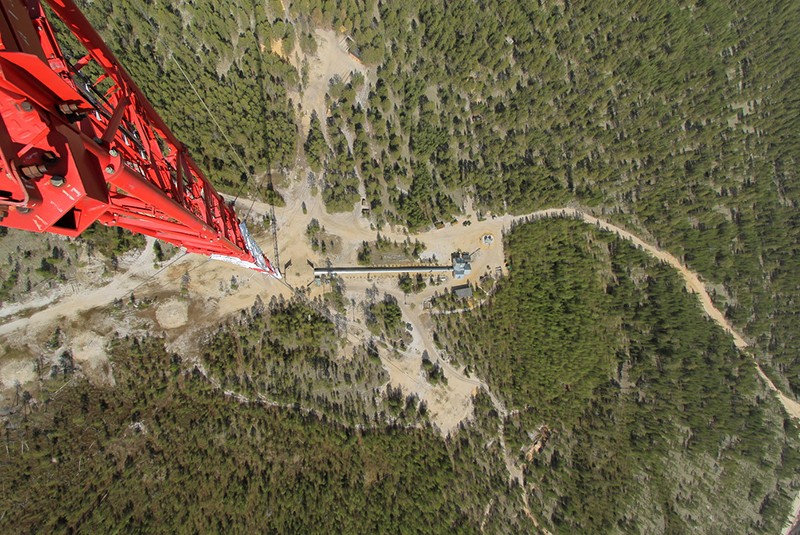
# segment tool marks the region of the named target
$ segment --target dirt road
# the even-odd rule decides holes
[[[463,219],[471,219],[471,226],[456,224],[413,235],[413,239],[418,239],[426,245],[425,257],[435,256],[440,262],[446,262],[452,252],[458,250],[474,252],[473,273],[462,282],[475,282],[483,274],[499,268],[504,271],[504,255],[501,236],[513,224],[527,219],[563,217],[575,218],[615,234],[676,269],[684,280],[688,289],[698,295],[701,306],[706,315],[731,335],[737,348],[747,352],[750,346],[714,305],[708,292],[696,273],[692,272],[674,256],[620,227],[573,207],[563,207],[542,210],[519,216],[505,215],[478,221],[471,209]],[[289,272],[292,285],[303,286],[313,281],[313,270],[305,261],[310,259],[320,265],[326,259],[311,251],[305,240],[296,238],[304,235],[306,226],[313,216],[331,234],[339,236],[344,244],[341,253],[327,260],[339,265],[356,264],[356,249],[362,241],[374,240],[377,233],[361,215],[359,205],[350,212],[330,214],[326,212],[320,196],[314,196],[305,201],[308,214],[303,214],[299,203],[292,203],[281,209],[276,209],[281,245],[282,260],[292,259],[293,263]],[[780,391],[751,355],[757,372],[771,390],[775,392],[788,414],[796,419],[800,419],[800,404]],[[422,303],[436,291],[444,289],[430,285],[423,292],[407,298],[422,311]],[[384,228],[379,231],[384,237],[401,242],[410,236],[398,228]],[[267,214],[269,206],[263,203],[254,203],[253,212]],[[487,233],[496,237],[491,245],[484,244],[481,239]],[[287,196],[297,200],[290,189]],[[303,188],[304,184],[297,184],[293,188]]]
[[[359,72],[366,75],[368,70],[363,64],[353,58],[340,44],[343,40],[342,36],[333,30],[315,29],[315,37],[317,44],[317,52],[313,55],[305,55],[297,44],[294,51],[284,51],[290,62],[301,72],[304,62],[308,63],[308,81],[300,95],[294,92],[290,92],[289,96],[293,101],[301,103],[301,131],[305,135],[308,131],[312,111],[316,112],[318,117],[324,124],[327,113],[325,97],[329,89],[330,81],[337,77],[341,80],[347,80],[351,72]]]
[[[748,351],[748,344],[713,304],[711,298],[697,274],[689,270],[674,256],[648,243],[626,230],[572,207],[542,210],[518,217],[509,215],[477,221],[473,214],[466,214],[473,221],[471,226],[452,225],[413,236],[427,245],[426,254],[445,261],[453,250],[476,251],[472,275],[464,281],[474,282],[483,273],[503,266],[504,254],[500,237],[515,222],[530,218],[572,217],[614,233],[679,271],[690,290],[697,294],[704,312],[732,336],[735,344],[742,351]],[[305,197],[307,215],[302,212],[301,197],[290,193],[289,198],[294,200],[284,208],[276,209],[282,258],[293,262],[287,273],[292,286],[301,287],[313,281],[313,270],[305,260],[312,259],[318,263],[325,261],[321,256],[312,252],[304,236],[306,226],[312,217],[317,218],[329,233],[340,237],[344,246],[333,262],[354,264],[357,246],[364,240],[373,240],[377,232],[371,228],[357,205],[351,212],[331,214],[326,212],[320,196]],[[116,276],[104,287],[67,296],[28,317],[14,318],[0,325],[0,336],[23,329],[38,330],[54,323],[61,317],[74,318],[81,312],[109,304],[115,299],[126,297],[143,281],[154,275],[152,240],[148,240],[146,247],[125,272]],[[788,414],[800,420],[800,404],[782,393],[753,359],[757,371],[769,388],[776,393]],[[418,322],[419,313],[408,307],[404,314],[415,326],[415,344],[433,354],[428,332]],[[421,293],[409,297],[410,306],[421,312],[423,301],[442,288],[430,286]],[[206,270],[208,276],[228,276],[232,268],[225,263],[211,262]],[[391,240],[402,241],[409,236],[397,228],[383,228],[380,233]],[[240,200],[241,206],[263,214],[268,213],[269,205]],[[251,291],[286,291],[265,280]],[[309,187],[301,180],[294,186],[307,196]],[[497,237],[491,245],[484,244],[481,239],[486,233]],[[175,263],[189,262],[192,257],[183,257]],[[24,314],[24,310],[14,309],[15,317]],[[361,287],[360,283],[349,281],[348,286]],[[458,412],[463,414],[464,404],[458,403]],[[396,289],[390,285],[384,290],[392,292]],[[219,313],[229,312],[230,307],[226,306]],[[36,302],[31,305],[39,307],[44,303]]]
[[[25,311],[46,307],[28,316],[10,320],[0,325],[0,336],[24,329],[28,333],[36,332],[54,323],[61,317],[74,319],[82,312],[108,305],[116,299],[128,296],[135,287],[149,277],[155,274],[157,270],[154,266],[154,254],[153,245],[154,239],[147,238],[146,246],[129,266],[121,265],[123,271],[113,277],[108,284],[94,289],[88,290],[81,288],[55,302],[38,299],[14,310],[14,315],[24,315]]]
[[[715,307],[708,292],[696,273],[692,272],[675,257],[667,252],[645,242],[628,231],[575,209],[564,209],[570,215],[608,231],[617,233],[620,237],[633,243],[644,251],[675,268],[682,276],[689,290],[698,295],[702,307],[706,315],[731,335],[737,348],[749,354],[752,359],[758,373],[770,389],[775,392],[788,414],[795,419],[800,419],[800,403],[786,396],[772,381],[765,373],[753,356],[748,350],[749,346],[742,336],[734,329],[724,316],[722,312]]]
[[[347,295],[356,303],[372,285],[397,297],[405,318],[412,326],[412,341],[400,360],[382,359],[390,374],[391,382],[418,396],[428,404],[432,419],[443,434],[449,433],[472,414],[472,391],[480,386],[489,394],[500,417],[498,432],[510,476],[522,482],[522,471],[505,448],[503,420],[507,412],[502,403],[480,379],[469,377],[442,359],[433,342],[430,330],[422,319],[422,302],[443,287],[431,286],[404,301],[394,278],[346,279]],[[571,217],[614,233],[677,270],[684,280],[688,289],[698,295],[701,306],[706,315],[731,335],[737,348],[748,353],[749,345],[714,305],[708,292],[696,273],[689,270],[675,256],[652,245],[628,231],[573,207],[542,210],[521,216],[506,215],[478,221],[471,209],[466,216],[471,222],[470,227],[456,224],[412,236],[426,244],[425,256],[445,262],[454,250],[474,252],[473,273],[466,281],[475,282],[483,273],[505,269],[501,235],[514,224],[529,218]],[[316,218],[328,233],[340,237],[343,246],[336,256],[327,260],[337,264],[355,264],[357,247],[361,242],[374,240],[377,233],[361,215],[358,205],[351,212],[332,214],[326,212],[320,196],[311,196],[307,182],[300,180],[292,187],[287,196],[290,200],[284,208],[276,209],[281,258],[292,263],[286,274],[294,287],[303,287],[313,281],[313,271],[307,260],[320,264],[327,259],[312,251],[304,236],[306,227],[311,218]],[[124,273],[117,275],[105,286],[78,294],[68,295],[55,302],[37,301],[30,303],[30,310],[47,305],[26,318],[18,318],[26,311],[23,306],[4,313],[14,317],[0,325],[0,336],[23,330],[28,334],[49,327],[62,318],[76,318],[81,312],[106,305],[118,298],[124,298],[151,276],[158,283],[160,275],[153,266],[152,243],[148,240],[148,245]],[[217,314],[223,316],[237,307],[246,307],[258,293],[286,293],[275,281],[258,279],[243,285],[247,298],[235,294],[230,296],[229,303],[221,302]],[[447,387],[430,385],[421,370],[421,357],[424,350],[442,367],[448,380]],[[780,391],[764,372],[751,354],[757,373],[777,396],[787,413],[795,419],[800,419],[800,404]],[[206,262],[202,270],[204,282],[242,271],[220,262]],[[400,242],[409,237],[401,228],[385,228],[380,231],[382,236]],[[268,214],[269,205],[240,199],[243,211],[251,208],[255,214]],[[354,318],[354,334],[363,341],[370,335],[362,325],[355,325],[356,308],[346,316]],[[491,233],[496,239],[488,246],[480,238]],[[192,264],[192,257],[183,257],[175,262]],[[312,287],[311,295],[321,293],[321,289]],[[800,497],[795,506],[800,508]]]

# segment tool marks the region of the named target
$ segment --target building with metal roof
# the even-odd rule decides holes
[[[464,252],[458,252],[452,254],[452,266],[453,274],[455,279],[461,279],[471,274],[471,254]]]

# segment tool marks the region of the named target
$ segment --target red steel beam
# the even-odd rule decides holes
[[[131,78],[72,0],[46,0],[55,14],[86,49],[86,55],[69,67],[39,0],[0,0],[0,224],[15,228],[77,236],[95,221],[125,227],[184,247],[189,251],[229,260],[280,277],[228,204],[219,195]],[[93,62],[102,74],[88,84],[76,74]],[[106,88],[103,94],[95,97],[86,86]]]

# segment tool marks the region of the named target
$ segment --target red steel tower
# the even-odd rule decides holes
[[[176,137],[172,133],[72,0],[46,0],[52,9],[85,48],[85,54],[73,64],[68,64],[39,0],[0,0],[0,225],[38,232],[52,232],[75,237],[96,221],[146,234],[198,253],[233,262],[280,278],[279,270],[271,265],[233,210],[215,190]]]

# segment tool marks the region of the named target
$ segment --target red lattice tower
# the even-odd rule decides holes
[[[52,9],[85,48],[85,55],[72,65],[67,62],[40,3],[32,0],[0,0],[0,212],[1,225],[37,232],[52,232],[75,237],[96,221],[159,238],[192,252],[234,262],[280,278],[278,268],[273,268],[232,209],[216,191],[80,11],[71,0],[47,0]]]

